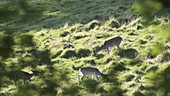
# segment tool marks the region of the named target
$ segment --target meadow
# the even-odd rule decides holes
[[[13,20],[1,23],[0,34],[0,40],[1,42],[0,47],[0,96],[88,96],[86,95],[93,96],[170,96],[170,84],[168,83],[170,79],[170,32],[170,21],[168,12],[163,16],[154,16],[152,22],[146,23],[139,13],[134,9],[136,0],[35,0],[31,0],[33,4],[40,6],[45,6],[48,10],[44,12],[44,16],[32,21],[24,23],[19,22],[17,17]],[[108,78],[99,78],[99,81],[93,80],[89,77],[85,78],[82,82],[78,84],[78,71],[72,69],[74,67],[79,68],[88,66],[95,67],[99,69],[102,73],[106,74]],[[93,48],[104,43],[107,40],[116,36],[120,36],[124,39],[120,46],[122,50],[118,50],[115,48],[111,48],[111,54],[109,57],[104,50],[99,52],[95,57],[93,53]],[[74,48],[63,48],[67,44],[71,44]],[[30,74],[28,75],[24,74],[23,72]],[[7,44],[3,42],[8,42]]]

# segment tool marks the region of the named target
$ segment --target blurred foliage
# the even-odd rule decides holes
[[[154,93],[155,91],[157,95],[155,96],[169,96],[170,92],[170,84],[168,83],[167,83],[170,79],[170,74],[169,76],[170,68],[169,64],[167,65],[161,66],[161,69],[156,71],[153,71],[149,73],[146,75],[146,79],[148,80],[147,82],[151,84],[148,84],[150,88],[151,87],[153,91],[154,89]]]
[[[169,0],[158,0],[164,7],[165,8],[170,7],[170,4]]]
[[[169,6],[170,8],[170,2],[167,0],[137,0],[139,1],[135,2],[134,7],[139,14],[141,14],[145,20],[145,24],[151,24],[149,25],[153,24],[153,23],[155,19],[155,17],[158,17],[159,19],[160,15],[161,15],[165,17],[169,17],[165,14],[167,12],[165,11]],[[164,25],[166,26],[162,26],[156,29],[158,30],[155,31],[158,31],[157,35],[160,39],[160,41],[164,41],[160,43],[158,43],[154,44],[152,49],[151,49],[149,53],[152,56],[150,57],[155,57],[164,51],[165,51],[165,47],[164,43],[163,42],[167,42],[169,39],[170,41],[170,29],[169,25]],[[165,24],[164,20],[161,20],[162,25],[164,21]],[[170,19],[166,20],[169,21],[169,20]]]
[[[141,14],[142,14],[143,17],[148,20],[148,21],[153,20],[154,16],[159,13],[162,13],[163,9],[163,7],[161,3],[159,1],[155,0],[139,0],[134,4],[134,8]]]
[[[36,3],[33,2],[33,0],[29,1],[31,0],[1,0],[0,5],[0,21],[8,21],[16,18],[19,19],[23,22],[24,21],[28,21],[32,19],[35,19],[42,16],[42,15],[45,10],[46,9],[42,6],[37,6]]]
[[[153,57],[157,56],[158,55],[164,51],[165,50],[164,45],[160,43],[156,43],[150,51]]]
[[[169,6],[170,8],[170,2],[167,0],[137,0],[137,2],[135,2],[133,6],[136,11],[144,17],[145,20],[146,18],[146,23],[150,22],[151,21],[155,18],[155,16],[165,15],[166,11],[165,11]]]
[[[168,24],[167,26],[163,26],[158,30],[161,31],[157,34],[160,39],[166,42],[169,40],[170,40],[170,28]]]

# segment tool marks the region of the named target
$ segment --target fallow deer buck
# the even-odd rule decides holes
[[[78,80],[79,82],[82,81],[85,76],[92,75],[92,79],[94,79],[94,76],[97,80],[98,82],[99,80],[98,76],[100,76],[105,77],[106,75],[100,72],[97,68],[91,67],[83,67],[79,69],[79,73]]]
[[[104,42],[104,44],[100,46],[95,47],[93,51],[95,56],[97,53],[98,52],[102,50],[106,50],[109,56],[110,54],[110,48],[116,46],[120,51],[121,48],[119,46],[123,39],[119,36],[112,38]]]

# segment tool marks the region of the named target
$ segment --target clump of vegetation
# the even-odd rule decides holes
[[[72,26],[69,30],[72,32],[78,32],[83,30],[84,28],[85,27],[81,24],[76,24]]]
[[[88,35],[84,33],[78,33],[74,35],[74,38],[77,39],[81,39],[87,37]]]
[[[114,18],[112,18],[108,20],[109,21],[104,24],[105,26],[109,26],[113,28],[119,28],[120,27],[120,23],[118,22],[119,21]]]
[[[89,49],[83,48],[79,48],[77,49],[76,50],[77,56],[80,57],[85,57],[90,56],[91,52]]]
[[[146,71],[147,72],[154,72],[158,70],[159,69],[158,66],[151,66],[147,68]]]
[[[58,36],[65,37],[71,32],[67,31],[64,31]]]
[[[133,93],[133,96],[144,96],[144,94],[142,93],[143,92],[137,91]]]
[[[135,76],[133,75],[129,75],[127,76],[126,77],[126,81],[128,82],[133,80]]]
[[[119,52],[118,55],[122,57],[123,58],[127,58],[132,59],[138,56],[138,54],[137,50],[130,48],[132,49],[124,49]]]
[[[54,55],[54,52],[52,58],[56,58],[56,57],[60,56],[63,50],[62,49],[58,49],[58,51],[57,49]]]
[[[166,62],[170,61],[170,53],[166,52],[167,53],[164,53],[161,59],[161,62]]]
[[[66,59],[70,58],[77,57],[77,54],[75,50],[67,49],[63,51],[60,56],[62,58],[68,58]]]
[[[88,31],[95,28],[96,27],[101,25],[99,21],[95,20],[92,21],[85,26],[85,30]]]
[[[139,43],[142,45],[147,43],[147,41],[145,40],[139,40]]]
[[[116,65],[112,68],[116,71],[123,71],[127,69],[126,67],[121,64],[118,64]]]

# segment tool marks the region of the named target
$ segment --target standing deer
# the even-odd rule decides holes
[[[92,75],[92,79],[94,79],[94,76],[97,80],[98,81],[99,81],[98,76],[100,76],[105,77],[106,75],[100,72],[97,68],[91,67],[83,67],[79,69],[79,72],[78,81],[83,80],[84,77],[88,75]]]
[[[121,48],[119,46],[123,39],[119,36],[117,37],[115,37],[104,42],[104,44],[100,46],[95,47],[93,51],[95,56],[97,53],[98,52],[102,50],[106,50],[109,56],[110,54],[110,48],[116,46],[120,51]]]

